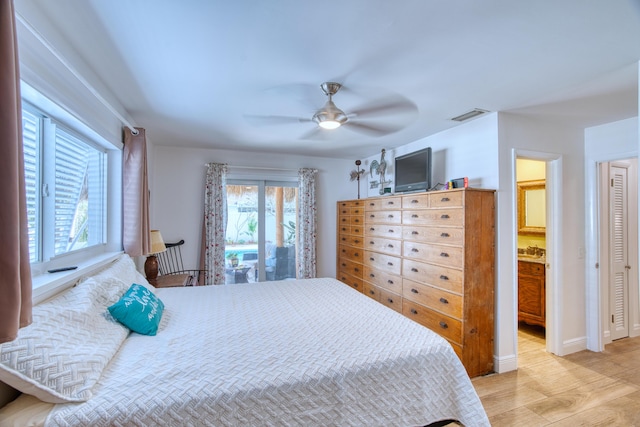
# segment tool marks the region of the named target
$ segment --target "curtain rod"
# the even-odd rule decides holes
[[[85,86],[97,100],[101,103],[124,125],[131,130],[132,134],[137,135],[138,132],[133,125],[110,104],[69,62],[49,41],[18,12],[14,13],[19,22],[23,24],[32,34],[39,41],[55,56],[62,65],[70,71],[77,80]]]
[[[299,169],[278,168],[264,167],[244,166],[228,165],[229,168],[236,169],[245,169],[262,170],[281,171],[298,172]],[[205,163],[205,167],[209,165],[209,163]]]

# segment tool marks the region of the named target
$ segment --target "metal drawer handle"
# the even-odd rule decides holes
[[[370,218],[375,218],[375,215],[374,214],[370,214]]]
[[[359,219],[355,219],[354,222],[359,223]]]
[[[412,288],[411,291],[412,293],[417,294],[419,293],[418,290],[417,290],[414,288]]]
[[[444,275],[441,275],[440,278],[442,280],[449,280],[448,276]]]
[[[447,202],[451,200],[447,197],[443,197],[441,200],[441,202]]]
[[[413,235],[417,235],[420,233],[417,231],[412,231],[411,234]]]
[[[389,201],[388,203],[389,205],[393,205],[395,203],[393,201]]]
[[[359,228],[354,228],[354,232],[357,233],[361,232],[360,231]]]
[[[387,299],[388,303],[393,304],[393,299],[389,298]]]
[[[388,231],[389,233],[393,233],[396,232],[392,229],[389,229]]]
[[[414,204],[419,203],[419,201],[415,199],[414,199],[410,201],[412,202],[410,203]]]
[[[416,272],[417,274],[418,270],[418,269],[414,267],[412,268],[411,269],[412,272]]]
[[[388,262],[387,265],[391,266],[395,265],[391,262]]]
[[[441,237],[448,238],[446,237],[450,237],[449,233],[443,232],[442,234],[441,232]]]
[[[358,209],[354,210],[354,213],[360,213],[360,211],[361,210]]]
[[[446,322],[442,321],[440,321],[439,324],[441,328],[446,329],[448,328],[448,326]]]
[[[441,214],[441,219],[448,219],[451,217],[447,214],[443,214],[442,216]]]
[[[371,273],[370,272],[370,277],[374,278],[375,276],[375,274]]]
[[[369,291],[370,295],[374,295],[376,293],[372,290]]]
[[[360,243],[360,240],[356,240],[358,239],[354,240],[355,243]]]
[[[356,272],[359,272],[359,268],[354,268],[355,273]]]
[[[353,286],[354,288],[358,288],[358,284],[356,283],[354,283]]]
[[[346,267],[346,263],[342,263],[341,266]]]
[[[341,238],[342,241],[346,241],[347,239],[344,237]]]
[[[356,252],[352,255],[355,257],[358,257],[359,255],[360,254]]]
[[[394,218],[394,215],[393,214],[389,214],[388,217],[389,218]]]
[[[449,303],[447,299],[443,297],[441,297],[440,300],[440,302],[444,304],[448,304]]]
[[[391,244],[386,245],[390,248],[394,248],[394,246],[395,245]]]
[[[342,231],[345,232],[346,230],[345,226],[344,228],[343,226]]]
[[[412,216],[410,217],[414,218],[418,218],[418,215],[416,214],[412,214]]]
[[[376,203],[372,202],[371,201],[370,206],[375,206],[375,204]]]
[[[412,314],[416,315],[419,313],[414,309],[412,309],[410,310]]]
[[[415,248],[412,248],[411,251],[416,253],[420,251],[419,250]]]
[[[370,257],[370,261],[374,261],[376,260],[372,257]]]
[[[375,231],[375,228],[371,227],[370,226],[370,231]]]
[[[370,244],[373,245],[376,243],[374,241],[370,241]]]
[[[439,256],[444,257],[449,257],[449,254],[444,252],[443,252],[439,254],[441,255]]]
[[[388,279],[390,280],[386,281],[390,284],[394,284],[393,280]]]

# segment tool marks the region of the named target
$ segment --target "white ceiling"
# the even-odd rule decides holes
[[[120,101],[138,125],[144,127],[154,144],[260,151],[274,151],[328,157],[357,158],[402,145],[457,125],[451,118],[475,108],[557,118],[585,127],[638,115],[638,61],[640,57],[640,9],[639,0],[447,0],[333,0],[318,2],[299,0],[55,0],[26,0],[41,7],[63,36]],[[399,127],[398,131],[377,138],[350,131],[348,126],[302,139],[316,124],[312,123],[267,123],[251,118],[255,115],[309,118],[327,101],[319,86],[324,81],[338,81],[345,86],[333,100],[345,113],[398,98],[415,106],[414,114],[362,115],[356,118],[363,123]]]

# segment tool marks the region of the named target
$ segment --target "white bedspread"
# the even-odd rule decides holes
[[[311,279],[305,280],[203,287],[158,289],[157,294],[166,305],[158,336],[130,335],[93,390],[94,397],[87,402],[56,405],[47,420],[46,426],[199,426],[203,425],[220,426],[419,426],[445,419],[457,419],[467,426],[489,426],[485,412],[460,362],[447,342],[436,334],[333,279]]]

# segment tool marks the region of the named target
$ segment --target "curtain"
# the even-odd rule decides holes
[[[299,202],[297,222],[297,279],[316,278],[316,219],[317,215],[316,204],[316,181],[317,169],[301,168],[298,172],[298,192]]]
[[[32,320],[32,286],[29,255],[28,232],[22,137],[22,122],[19,67],[13,0],[0,0],[0,152],[0,183],[0,241],[0,295],[0,343],[14,340],[20,327],[30,324]]]
[[[205,285],[213,285],[225,284],[225,242],[227,215],[226,194],[226,183],[227,165],[218,163],[208,163],[207,170],[205,188],[204,237],[203,249],[204,253]]]
[[[125,252],[133,257],[148,255],[151,250],[149,215],[149,192],[148,183],[146,138],[145,129],[136,128],[137,134],[133,134],[129,128],[124,128],[125,135],[123,155],[123,244]]]

